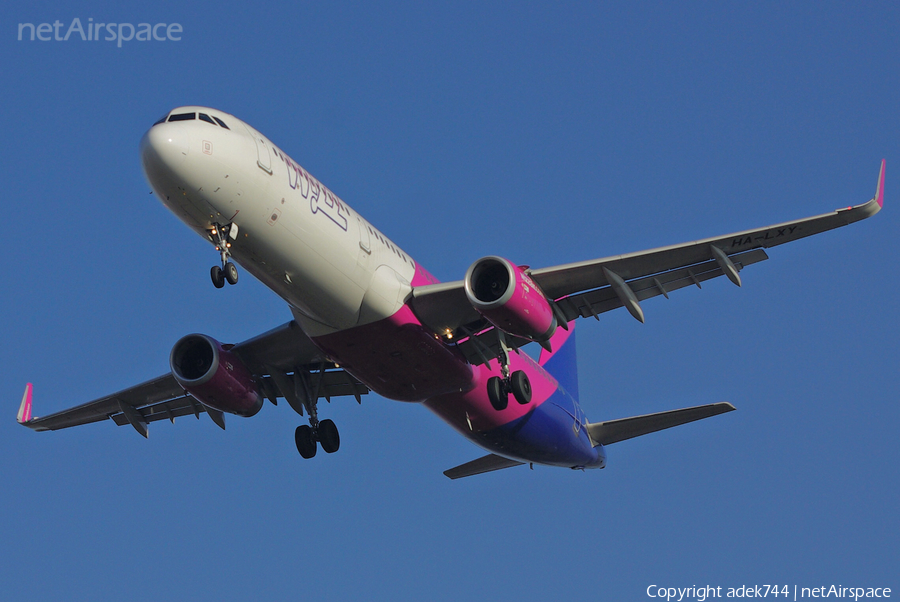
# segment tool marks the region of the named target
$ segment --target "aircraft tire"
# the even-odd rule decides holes
[[[219,266],[212,266],[210,273],[211,279],[213,283],[216,288],[223,288],[225,281],[225,276],[223,272]]]
[[[508,394],[503,385],[502,380],[498,377],[495,376],[488,379],[487,386],[487,391],[490,402],[493,408],[497,411],[501,411],[507,408],[508,402]]]
[[[530,402],[532,397],[532,391],[527,374],[523,371],[519,370],[514,372],[511,376],[510,381],[510,387],[515,398],[518,403],[524,405]]]
[[[225,266],[223,271],[225,280],[231,285],[235,285],[238,281],[238,271],[235,265],[230,262],[226,262]]]
[[[316,455],[317,445],[312,435],[313,435],[311,427],[306,425],[300,425],[295,431],[295,441],[299,454],[305,459],[310,459]]]
[[[324,452],[331,454],[339,450],[340,444],[340,439],[337,427],[332,420],[327,419],[319,422],[317,436]]]

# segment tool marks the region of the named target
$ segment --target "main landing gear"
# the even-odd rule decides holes
[[[303,458],[308,459],[314,457],[317,451],[317,442],[321,445],[323,450],[327,453],[334,453],[339,449],[340,443],[340,437],[336,426],[332,420],[328,419],[318,422],[316,426],[300,425],[295,431],[295,441],[298,451]]]
[[[230,260],[230,250],[231,244],[230,240],[235,240],[238,232],[238,225],[233,223],[225,226],[216,223],[209,229],[209,238],[216,246],[216,250],[220,252],[222,267],[218,266],[213,266],[210,272],[211,280],[216,288],[223,288],[226,281],[232,285],[238,283],[238,272],[236,267]]]
[[[490,402],[493,408],[498,411],[506,409],[508,405],[508,397],[511,392],[518,403],[524,405],[531,401],[532,393],[530,382],[526,373],[520,370],[510,373],[509,362],[509,349],[501,332],[500,341],[501,352],[498,359],[500,363],[501,377],[495,376],[489,378],[487,384],[487,391]]]
[[[298,451],[305,460],[315,457],[319,443],[326,453],[333,453],[339,450],[340,444],[340,438],[338,430],[334,422],[329,419],[319,421],[317,412],[318,384],[314,392],[310,392],[309,381],[302,377],[295,389],[301,393],[299,406],[292,402],[297,398],[288,398],[290,405],[303,416],[303,407],[309,415],[309,425],[300,425],[295,431],[295,443]]]

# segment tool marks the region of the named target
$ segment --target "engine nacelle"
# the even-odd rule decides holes
[[[247,417],[252,416],[258,412],[263,404],[263,397],[259,390],[259,386],[251,373],[236,355],[222,346],[219,342],[205,335],[199,334],[192,334],[184,337],[175,344],[170,355],[170,365],[172,373],[177,382],[191,395],[205,405],[221,411]]]
[[[505,259],[494,256],[478,259],[468,270],[465,279],[465,291],[470,302],[477,311],[498,328],[511,335],[545,343],[554,334],[558,322],[549,302],[533,281],[522,269]]]

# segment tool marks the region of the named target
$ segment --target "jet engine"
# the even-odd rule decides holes
[[[184,337],[175,344],[170,355],[170,365],[172,373],[177,382],[191,395],[205,405],[221,411],[247,417],[255,415],[263,405],[263,397],[260,392],[258,384],[251,373],[236,355],[217,341],[208,336],[200,334],[192,334]]]
[[[548,300],[523,269],[500,257],[488,256],[478,260],[469,267],[465,279],[465,291],[468,299],[476,310],[499,329],[511,335],[539,342],[546,342],[554,333],[557,326],[557,320]]]

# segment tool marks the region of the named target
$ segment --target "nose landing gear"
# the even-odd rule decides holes
[[[210,273],[212,282],[216,288],[222,288],[226,282],[233,285],[237,283],[238,279],[238,272],[236,267],[231,261],[226,261],[223,269],[218,266],[212,266]]]
[[[211,280],[216,288],[222,288],[226,281],[230,284],[235,285],[238,281],[238,272],[236,267],[230,260],[230,250],[231,244],[230,240],[235,240],[238,232],[238,225],[233,223],[225,226],[216,223],[209,231],[209,238],[216,246],[216,250],[220,252],[222,267],[217,266],[213,266],[210,272]]]

